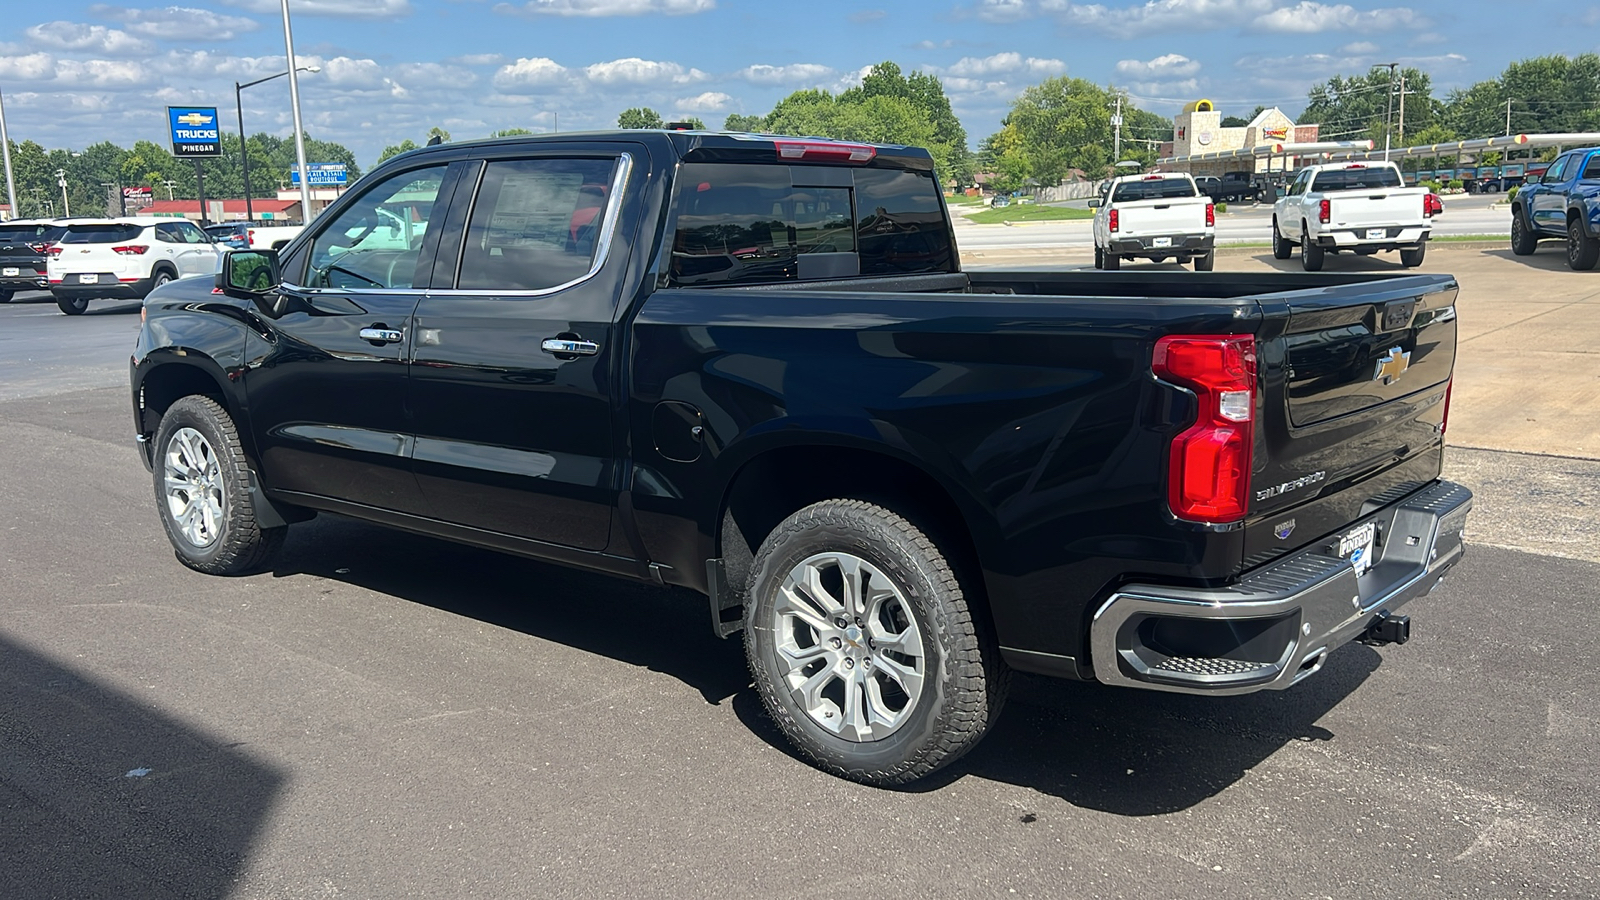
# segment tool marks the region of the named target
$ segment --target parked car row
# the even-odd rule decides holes
[[[230,249],[281,249],[303,230],[303,226],[259,226],[241,222],[213,225],[203,230],[187,220],[136,216],[13,220],[0,223],[0,302],[9,302],[19,290],[50,290],[64,314],[75,315],[85,312],[91,299],[141,299],[160,284],[189,275],[209,275],[217,272],[221,254]]]

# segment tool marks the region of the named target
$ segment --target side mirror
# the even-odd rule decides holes
[[[225,295],[241,299],[256,299],[272,291],[280,284],[279,263],[276,250],[230,250],[223,256],[220,270],[216,277],[215,286]]]
[[[1100,208],[1103,204],[1099,198],[1092,198],[1088,200],[1088,207],[1092,209]]]

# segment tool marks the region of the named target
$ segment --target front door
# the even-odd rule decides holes
[[[1533,195],[1530,211],[1536,225],[1540,229],[1559,234],[1565,234],[1565,192],[1562,187],[1569,179],[1570,171],[1574,166],[1573,154],[1567,154],[1557,159],[1547,170]]]
[[[372,508],[420,513],[422,504],[410,460],[413,438],[405,407],[413,313],[431,274],[435,250],[427,226],[446,180],[446,165],[432,165],[400,172],[364,188],[353,203],[316,226],[312,244],[285,262],[279,299],[267,310],[273,337],[263,359],[252,361],[246,384],[266,482],[275,489],[339,500]],[[403,223],[397,238],[393,223]]]
[[[173,223],[177,231],[177,236],[183,243],[178,246],[178,265],[180,276],[216,274],[217,270],[218,253],[217,246],[200,228],[188,221]]]
[[[415,470],[434,517],[488,531],[598,552],[607,547],[618,479],[612,433],[612,409],[617,348],[613,326],[619,276],[626,264],[625,241],[612,239],[630,170],[639,177],[630,155],[566,155],[554,147],[535,157],[486,161],[456,258],[442,277],[443,253],[432,288],[417,308],[411,384],[416,429]],[[450,221],[465,218],[466,198],[458,195]]]

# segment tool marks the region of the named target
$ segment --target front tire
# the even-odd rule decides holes
[[[980,621],[944,552],[919,528],[887,508],[863,501],[837,499],[815,503],[787,517],[764,541],[754,561],[748,589],[744,632],[747,661],[767,712],[802,755],[826,772],[867,784],[896,786],[920,779],[955,761],[979,742],[1002,707],[1009,677],[984,622]]]
[[[249,487],[251,477],[236,426],[226,411],[213,399],[191,394],[176,401],[164,414],[157,432],[153,478],[158,512],[178,560],[192,569],[214,575],[242,575],[264,566],[277,554],[287,533],[287,526],[265,528],[258,523]]]
[[[1582,219],[1576,215],[1568,216],[1567,229],[1567,256],[1569,267],[1575,271],[1585,271],[1593,269],[1600,260],[1600,240],[1588,235]]]
[[[1324,249],[1312,243],[1307,229],[1303,223],[1300,248],[1302,266],[1305,271],[1312,272],[1321,271],[1324,261]]]
[[[57,297],[58,308],[66,315],[81,315],[87,311],[89,304],[89,299],[85,297],[70,298],[66,297]]]
[[[1415,249],[1401,249],[1400,254],[1402,265],[1406,268],[1416,268],[1423,264],[1426,252],[1427,244],[1423,243],[1418,245]]]
[[[1276,217],[1274,216],[1272,221],[1273,237],[1272,245],[1274,258],[1278,260],[1289,260],[1293,253],[1293,244],[1281,235]]]
[[[1538,243],[1537,235],[1530,230],[1523,220],[1523,216],[1520,210],[1514,208],[1512,212],[1511,231],[1511,249],[1515,255],[1526,256],[1534,253]]]

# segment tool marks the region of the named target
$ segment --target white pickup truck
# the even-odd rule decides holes
[[[1116,178],[1106,183],[1099,198],[1088,201],[1097,210],[1093,224],[1096,268],[1117,270],[1122,259],[1144,258],[1159,263],[1174,257],[1183,264],[1193,260],[1195,271],[1212,271],[1215,261],[1215,208],[1211,199],[1198,190],[1191,176],[1185,173],[1153,173]]]
[[[1406,188],[1399,168],[1392,162],[1351,162],[1307,167],[1299,172],[1283,197],[1275,202],[1273,221],[1273,248],[1276,259],[1289,259],[1298,244],[1305,271],[1320,271],[1326,253],[1351,252],[1358,255],[1371,255],[1381,251],[1400,250],[1402,264],[1408,268],[1422,265],[1437,204],[1425,187]]]

